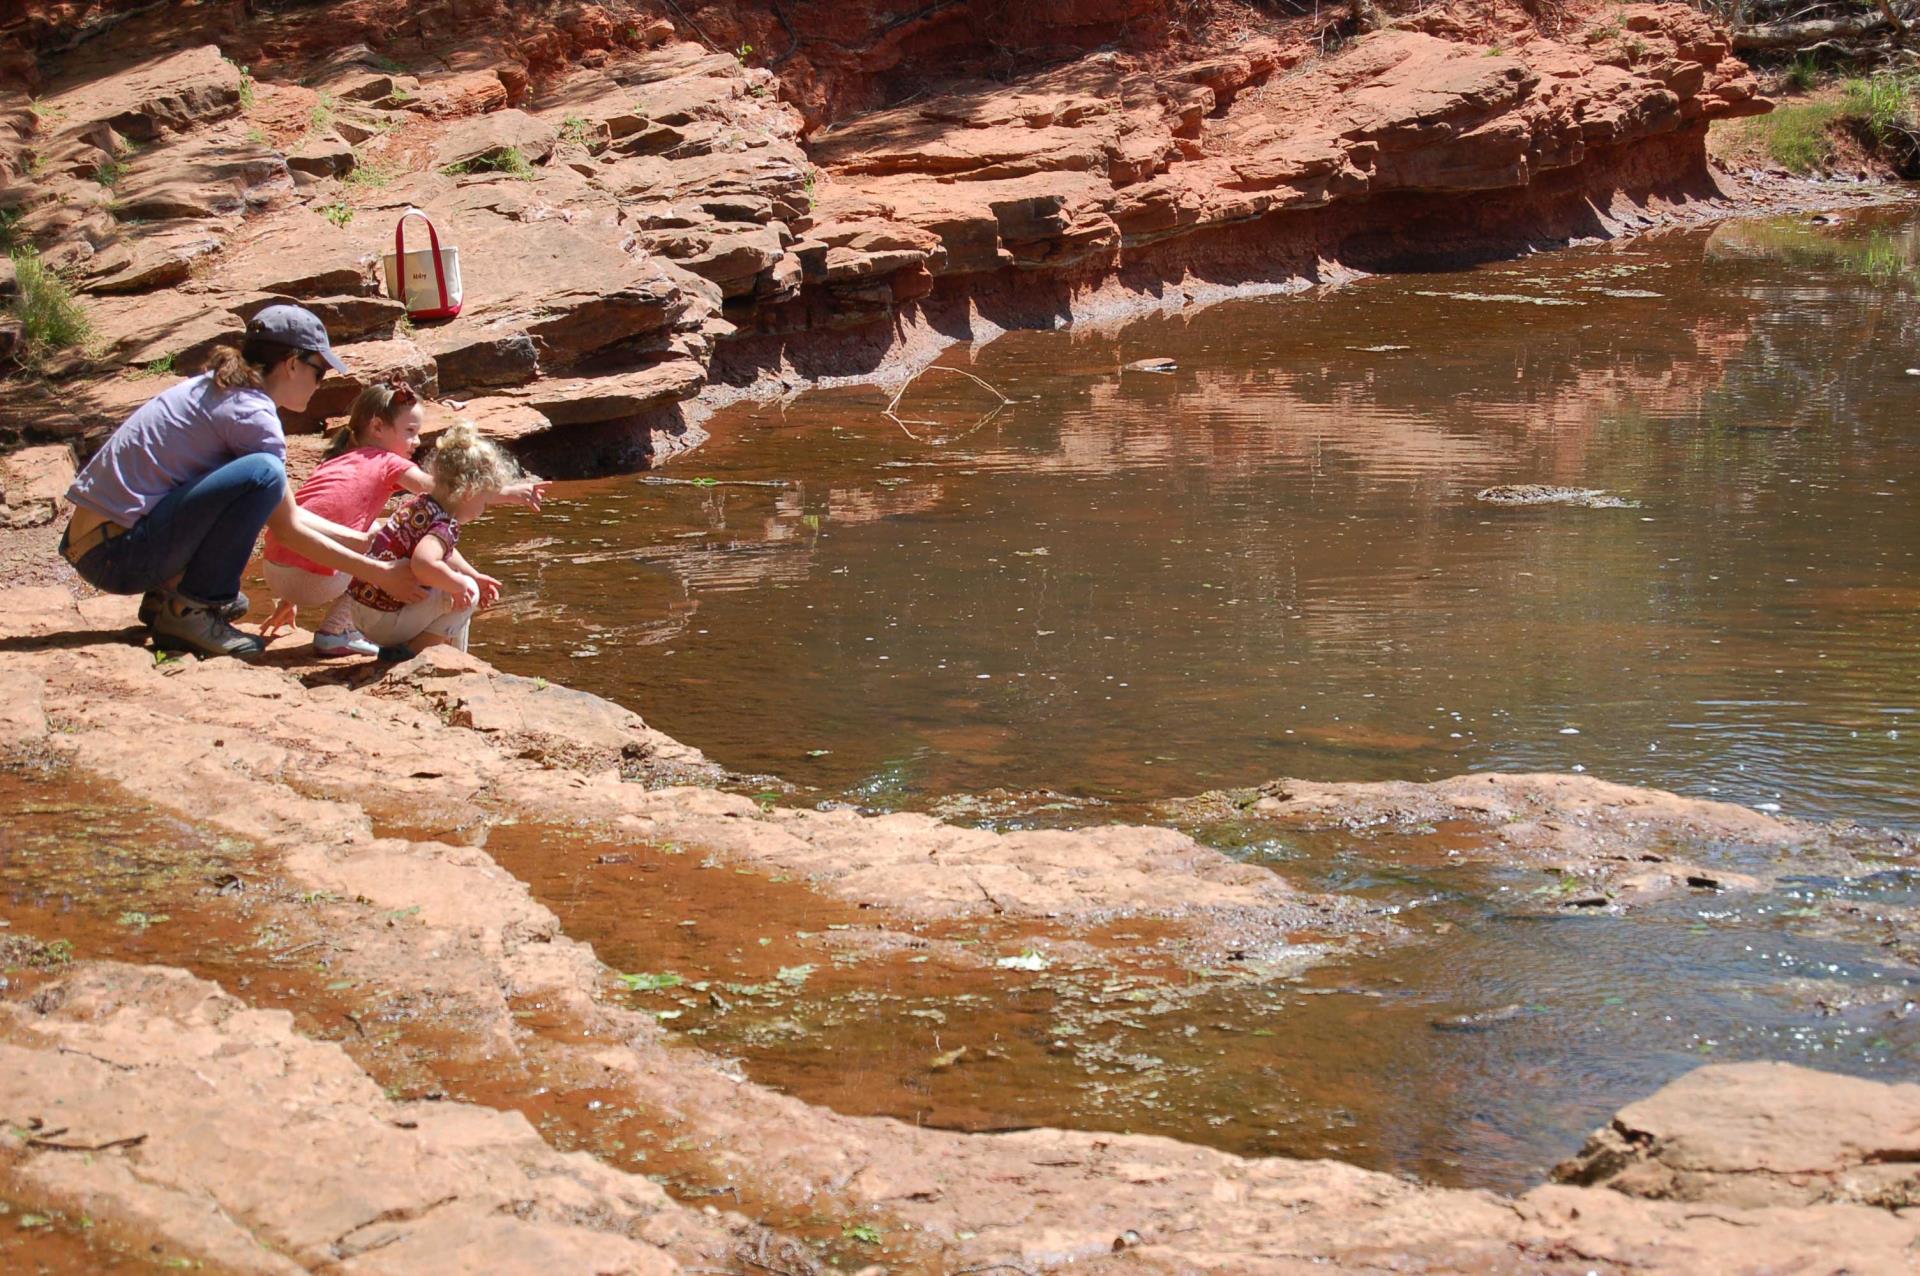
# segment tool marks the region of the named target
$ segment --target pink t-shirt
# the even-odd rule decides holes
[[[400,485],[400,479],[413,465],[411,459],[378,447],[359,447],[321,463],[299,488],[295,498],[300,507],[338,524],[366,531]],[[284,546],[268,531],[264,545],[267,561],[329,576],[332,571]]]

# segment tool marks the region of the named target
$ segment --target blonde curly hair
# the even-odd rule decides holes
[[[520,479],[523,473],[517,461],[499,444],[484,437],[473,420],[462,418],[457,420],[441,436],[427,465],[438,493],[455,502],[478,492],[499,492]]]

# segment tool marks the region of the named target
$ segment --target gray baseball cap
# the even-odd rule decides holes
[[[348,376],[349,370],[333,352],[324,323],[308,309],[292,304],[273,304],[257,312],[247,323],[246,336],[261,338],[304,351],[318,352],[335,372]]]

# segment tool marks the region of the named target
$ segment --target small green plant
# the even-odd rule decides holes
[[[26,158],[24,170],[28,176],[37,177],[44,174],[48,165],[48,160],[44,153],[36,151],[29,154]]]
[[[239,102],[243,111],[252,110],[257,100],[254,80],[248,67],[244,65],[238,66],[240,79],[239,90]]]
[[[34,249],[23,247],[12,250],[11,257],[15,272],[14,312],[22,327],[29,359],[83,345],[93,334],[92,324],[65,281],[46,265]]]
[[[368,161],[356,149],[354,165],[341,181],[350,188],[380,188],[391,184],[395,177],[394,171],[382,164]]]
[[[1869,138],[1878,145],[1911,135],[1913,128],[1913,98],[1912,81],[1896,74],[1878,74],[1867,78],[1848,80],[1844,100],[1847,115],[1859,121]]]
[[[869,1225],[862,1224],[845,1226],[842,1233],[843,1238],[851,1240],[868,1245],[877,1245],[881,1243],[882,1235],[879,1230]]]
[[[329,203],[319,206],[318,210],[326,219],[337,227],[344,228],[350,224],[354,215],[354,210],[342,199],[336,199]]]
[[[0,252],[11,253],[19,239],[18,225],[22,215],[17,208],[0,209]]]
[[[337,102],[331,93],[322,91],[316,103],[311,109],[309,116],[311,126],[314,131],[323,131],[331,127],[335,118]]]
[[[591,126],[583,116],[570,114],[565,118],[559,131],[560,140],[579,145],[586,145],[590,142]]]
[[[537,172],[517,147],[507,146],[470,159],[442,167],[443,175],[454,176],[477,173],[499,173],[514,179],[529,181],[537,179]]]
[[[754,47],[749,43],[742,43],[735,51],[736,58],[740,63],[745,64],[754,51]]]
[[[126,166],[118,157],[108,156],[96,165],[93,176],[98,183],[110,189],[116,186],[125,174]]]
[[[407,69],[404,64],[389,56],[382,54],[375,54],[369,61],[374,68],[388,74],[403,74]]]
[[[153,360],[143,366],[142,373],[150,377],[162,377],[175,375],[175,356],[170,353]]]
[[[1821,79],[1821,70],[1818,59],[1812,54],[1802,53],[1794,59],[1783,78],[1784,84],[1793,91],[1804,93],[1816,87]]]
[[[618,974],[615,978],[631,991],[658,991],[680,986],[684,981],[680,975],[672,972],[648,973],[648,972]]]
[[[1494,57],[1501,56],[1503,52],[1502,48],[1498,43],[1490,45],[1486,52],[1485,56],[1490,57]]]
[[[247,129],[244,135],[247,141],[256,145],[266,145],[269,141],[268,135],[256,125]]]
[[[151,914],[140,911],[128,911],[121,914],[117,920],[118,925],[144,930],[149,927],[169,921],[168,915],[159,913]]]

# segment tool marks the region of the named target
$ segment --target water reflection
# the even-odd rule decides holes
[[[1321,778],[1422,778],[1484,768],[1568,768],[1810,813],[1920,824],[1913,772],[1915,530],[1906,494],[1920,479],[1908,438],[1920,377],[1907,377],[1920,322],[1911,291],[1920,223],[1903,207],[1816,226],[1807,219],[1736,225],[1451,274],[1375,280],[1323,296],[1252,301],[1069,334],[1010,334],[966,364],[1017,401],[981,430],[936,447],[885,419],[879,392],[827,392],[722,418],[710,446],[667,473],[720,482],[568,484],[551,516],[478,524],[474,556],[514,583],[514,605],[475,633],[490,660],[609,694],[726,763],[893,805],[997,787],[1090,795],[1163,796],[1290,773]],[[1605,488],[1637,503],[1630,509],[1495,508],[1473,500],[1481,487],[1518,481]],[[982,391],[959,377],[923,377],[900,415],[964,426],[979,419]],[[1171,376],[1121,370],[1147,355],[1176,358]]]

